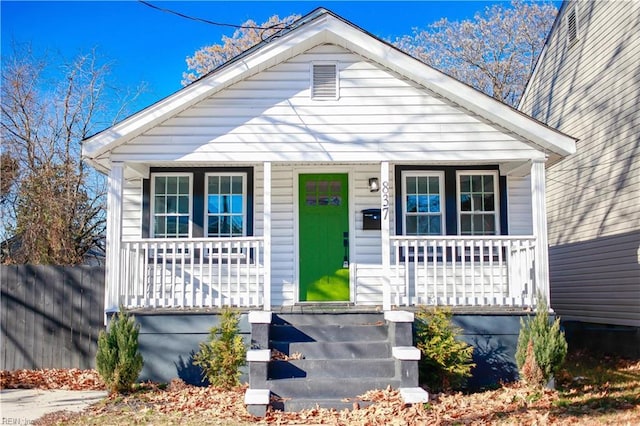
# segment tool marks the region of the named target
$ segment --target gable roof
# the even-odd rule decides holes
[[[547,153],[553,162],[575,151],[575,139],[553,129],[406,54],[397,48],[327,10],[319,8],[295,22],[291,26],[253,47],[182,89],[105,130],[83,141],[83,156],[100,169],[108,169],[108,155],[110,151],[210,96],[234,84],[321,44],[335,44],[377,63],[411,80],[471,112],[505,129],[518,135],[541,151]]]

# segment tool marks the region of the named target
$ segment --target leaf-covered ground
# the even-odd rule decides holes
[[[126,396],[114,395],[78,414],[63,412],[48,415],[40,419],[36,424],[109,425],[151,424],[224,425],[247,425],[252,424],[295,425],[385,425],[526,424],[551,425],[587,424],[640,425],[640,361],[572,356],[558,378],[558,390],[531,390],[516,384],[510,384],[494,390],[471,394],[454,393],[434,395],[428,404],[405,406],[400,399],[398,392],[390,389],[370,391],[361,398],[372,402],[370,406],[341,411],[316,409],[294,413],[270,412],[262,419],[252,417],[243,406],[244,387],[228,391],[207,387],[194,387],[177,380],[166,386],[143,384],[134,392]],[[0,387],[27,387],[77,389],[100,389],[102,384],[96,372],[84,370],[23,370],[0,373]]]

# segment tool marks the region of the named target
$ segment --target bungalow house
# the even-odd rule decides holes
[[[559,163],[550,165],[547,171],[547,199],[548,211],[551,301],[555,310],[561,316],[570,343],[640,357],[640,79],[640,39],[636,36],[640,31],[640,2],[564,1],[519,107],[522,111],[551,126],[580,138],[578,151]]]
[[[183,365],[185,351],[176,362],[176,342],[211,326],[199,315],[227,305],[251,311],[252,326],[262,321],[285,325],[295,322],[288,313],[339,312],[332,323],[326,316],[306,321],[305,342],[338,332],[349,314],[378,314],[391,322],[412,316],[392,313],[422,305],[453,306],[472,314],[498,313],[498,318],[515,318],[516,330],[519,316],[534,307],[536,293],[548,295],[545,167],[575,152],[575,140],[428,66],[325,9],[319,9],[183,89],[85,141],[82,155],[108,177],[108,210],[106,311],[116,310],[119,305],[132,309],[149,334],[149,357],[165,356],[165,366]],[[490,334],[475,319],[466,324],[480,335]],[[251,336],[253,346],[274,348],[273,337],[260,344]],[[147,377],[161,374],[146,361]],[[293,352],[293,342],[279,349]],[[353,351],[343,358],[357,357]]]

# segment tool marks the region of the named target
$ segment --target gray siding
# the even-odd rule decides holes
[[[547,173],[547,199],[549,230],[552,305],[563,318],[598,323],[640,326],[640,133],[640,1],[571,1],[564,5],[563,14],[557,22],[541,61],[538,65],[521,104],[522,111],[566,133],[578,138],[577,153],[550,168]],[[574,6],[577,14],[578,40],[570,46],[567,42],[565,16]]]

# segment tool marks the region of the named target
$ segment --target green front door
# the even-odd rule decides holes
[[[348,174],[300,174],[299,179],[299,255],[300,301],[350,301],[349,283],[349,251],[348,188]]]

